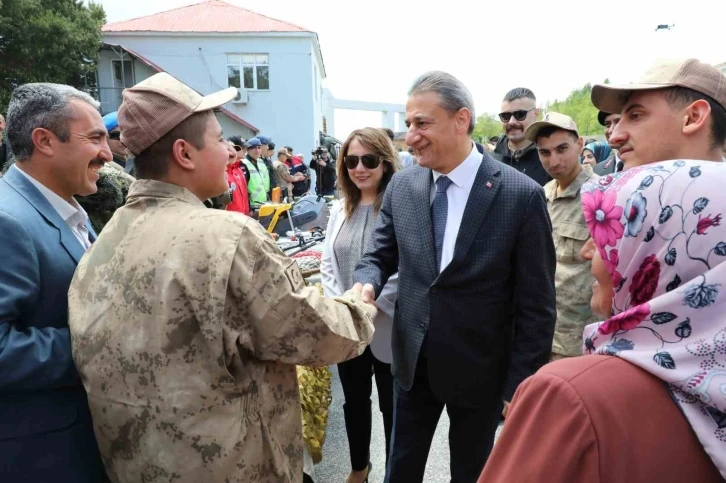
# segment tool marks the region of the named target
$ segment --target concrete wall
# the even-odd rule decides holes
[[[254,36],[241,34],[231,36],[214,34],[177,36],[150,34],[114,34],[105,35],[104,41],[113,44],[118,44],[133,50],[201,93],[208,94],[228,87],[226,54],[256,53],[269,55],[270,89],[266,91],[248,90],[249,100],[247,104],[228,103],[224,107],[259,129],[261,134],[272,138],[278,146],[291,145],[299,152],[309,153],[318,139],[317,131],[322,128],[321,102],[320,95],[315,99],[313,74],[317,71],[319,89],[321,84],[321,70],[313,51],[313,33],[293,36],[271,34]],[[239,134],[245,137],[250,137],[241,125],[231,122],[223,124],[225,135]]]

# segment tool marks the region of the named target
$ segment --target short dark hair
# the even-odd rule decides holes
[[[393,141],[395,136],[393,131],[391,129],[387,128],[381,128],[384,133],[389,137],[391,141]]]
[[[707,101],[711,109],[711,115],[712,119],[711,128],[711,146],[714,148],[721,148],[726,141],[726,111],[722,106],[709,96],[689,88],[677,86],[668,88],[664,90],[664,95],[667,102],[671,107],[681,108],[699,100],[703,100]]]
[[[206,131],[209,117],[213,115],[212,111],[204,111],[193,115],[183,121],[161,138],[137,156],[134,161],[136,179],[159,179],[167,174],[171,157],[172,147],[176,141],[182,139],[188,142],[198,149],[203,149],[205,145],[204,135]]]
[[[13,90],[7,113],[7,125],[5,135],[15,159],[21,162],[31,157],[34,151],[34,144],[31,136],[35,129],[42,128],[51,132],[63,143],[69,142],[70,136],[70,122],[75,119],[76,113],[71,103],[75,100],[85,102],[95,108],[99,108],[100,104],[87,93],[79,91],[71,86],[47,83],[30,83],[19,86]]]
[[[290,146],[284,146],[287,150],[292,156],[293,150],[294,149]]]
[[[563,129],[559,127],[555,126],[545,126],[538,131],[536,137],[535,141],[539,140],[539,138],[543,137],[548,138],[554,134],[555,132],[562,131],[569,133],[573,139],[577,142],[579,136],[574,132],[570,130]]]
[[[526,98],[531,99],[536,102],[536,98],[534,93],[530,89],[522,87],[518,87],[511,90],[505,95],[503,101],[508,102],[513,101],[517,99]]]

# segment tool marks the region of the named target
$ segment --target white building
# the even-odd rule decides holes
[[[122,91],[160,71],[167,72],[204,95],[232,86],[239,88],[238,99],[227,104],[218,116],[226,136],[239,135],[246,139],[258,134],[272,138],[278,147],[287,145],[304,154],[307,161],[323,130],[322,81],[326,75],[317,34],[302,27],[264,16],[219,0],[208,0],[201,3],[135,19],[108,24],[104,28],[104,41],[98,64],[98,87],[103,113],[115,111],[120,104]]]

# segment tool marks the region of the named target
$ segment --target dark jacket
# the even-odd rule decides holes
[[[316,172],[317,178],[317,187],[319,194],[328,194],[334,191],[335,189],[337,179],[336,166],[336,161],[332,158],[325,161],[326,165],[325,167],[319,167],[317,159],[313,158],[310,163],[310,168]]]
[[[498,162],[485,153],[466,205],[451,263],[439,274],[437,269],[430,211],[432,171],[419,165],[396,172],[386,190],[377,224],[370,238],[369,249],[356,268],[354,282],[372,283],[378,296],[389,277],[398,270],[399,288],[392,334],[393,359],[392,373],[404,390],[411,390],[420,353],[426,354],[430,388],[439,401],[459,407],[482,407],[500,399],[510,400],[517,386],[547,362],[550,355],[556,317],[554,278],[555,270],[555,250],[544,190],[529,178]]]
[[[594,168],[594,172],[598,175],[603,176],[617,172],[622,170],[622,165],[618,166],[621,162],[617,158],[615,149],[608,158],[601,162],[597,164]]]
[[[543,186],[552,179],[541,164],[535,144],[533,143],[521,150],[516,151],[512,153],[509,147],[509,142],[507,136],[502,136],[496,146],[492,156],[496,159],[512,167],[533,179],[541,186]]]
[[[10,169],[0,181],[0,245],[3,249],[0,280],[0,482],[37,482],[46,481],[92,483],[107,481],[97,445],[85,392],[72,358],[71,338],[68,323],[68,290],[77,265],[84,253],[84,248],[63,219],[35,186],[16,169]],[[93,229],[88,225],[90,242],[95,240]]]

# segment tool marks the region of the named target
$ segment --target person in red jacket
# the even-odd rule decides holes
[[[229,141],[232,149],[226,171],[228,181],[232,195],[232,201],[224,208],[228,211],[233,211],[242,213],[248,216],[250,215],[249,196],[247,184],[242,167],[242,160],[246,153],[245,146],[236,145],[233,141]]]

